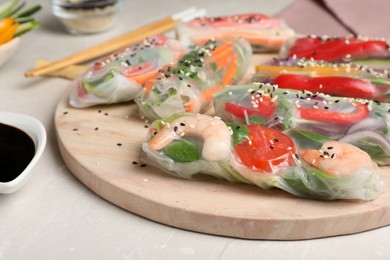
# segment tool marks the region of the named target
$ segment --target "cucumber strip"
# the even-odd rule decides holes
[[[0,19],[3,19],[12,15],[23,7],[25,3],[24,1],[16,0],[11,0],[0,6]]]
[[[22,11],[18,13],[16,13],[11,17],[14,19],[22,18],[24,17],[28,17],[32,15],[42,9],[42,6],[39,4],[29,7]]]
[[[22,18],[18,18],[14,19],[14,22],[21,24],[24,23],[29,22],[34,20],[34,18],[32,17],[20,17]]]
[[[17,37],[22,35],[23,34],[36,28],[40,25],[38,21],[34,20],[29,22],[21,24],[20,24],[15,33],[14,32],[14,37]]]

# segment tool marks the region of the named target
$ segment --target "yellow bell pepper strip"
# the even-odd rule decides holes
[[[333,66],[329,65],[307,66],[302,67],[296,66],[285,66],[263,65],[256,65],[256,71],[266,75],[270,77],[276,77],[281,74],[288,73],[300,74],[304,75],[317,76],[331,76],[350,75],[352,76],[361,73],[361,69],[357,66]]]

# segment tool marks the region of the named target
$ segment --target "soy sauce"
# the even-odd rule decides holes
[[[0,182],[8,182],[13,180],[21,174],[31,161],[34,156],[35,152],[35,146],[33,141],[30,136],[23,131],[15,127],[0,123]]]

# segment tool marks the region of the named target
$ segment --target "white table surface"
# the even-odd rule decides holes
[[[125,1],[124,11],[120,17],[120,23],[108,32],[87,36],[73,36],[65,32],[59,21],[51,15],[48,1],[28,0],[29,4],[40,2],[45,8],[36,16],[41,22],[41,28],[24,36],[20,48],[12,60],[0,69],[0,111],[24,113],[35,117],[43,123],[48,133],[48,142],[44,153],[33,171],[33,176],[21,190],[9,195],[0,195],[0,259],[240,259],[390,259],[390,248],[388,244],[390,237],[390,226],[358,234],[302,241],[278,241],[248,240],[208,235],[182,230],[153,222],[128,212],[104,200],[92,192],[77,180],[66,167],[58,151],[53,122],[54,110],[69,81],[57,78],[24,78],[23,73],[32,67],[37,58],[59,59],[77,51],[125,32],[193,5],[207,8],[209,15],[215,15],[255,11],[273,14],[292,1],[290,0],[269,1],[265,0],[218,0],[164,1],[144,0],[139,2]]]

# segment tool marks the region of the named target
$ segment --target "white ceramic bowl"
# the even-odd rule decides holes
[[[17,190],[22,187],[30,176],[32,169],[35,165],[39,159],[43,152],[46,144],[46,132],[44,127],[41,122],[34,118],[30,116],[21,114],[4,112],[0,112],[0,123],[11,126],[15,127],[23,131],[31,137],[35,145],[35,154],[32,160],[20,175],[11,181],[7,182],[0,182],[0,193],[6,194],[11,193]]]
[[[1,66],[7,62],[14,54],[16,51],[19,45],[20,41],[20,37],[17,37],[12,40],[4,44],[0,45],[0,66]]]

